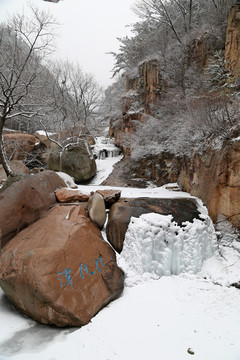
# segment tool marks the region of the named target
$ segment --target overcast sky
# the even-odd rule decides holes
[[[68,59],[78,61],[84,71],[92,73],[100,84],[105,87],[112,83],[111,76],[111,69],[113,68],[114,60],[112,56],[105,53],[118,50],[119,44],[116,38],[130,34],[130,28],[126,26],[138,20],[131,9],[136,0],[62,0],[58,3],[52,3],[41,0],[31,0],[32,3],[42,9],[49,10],[61,24],[59,31],[60,36],[57,40],[57,55],[64,59]],[[0,0],[0,20],[2,21],[13,12],[20,12],[24,9],[26,10],[29,0]]]

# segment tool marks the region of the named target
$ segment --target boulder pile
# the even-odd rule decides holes
[[[65,183],[55,172],[46,171],[35,175],[25,177],[9,186],[6,190],[0,193],[0,242],[1,246],[0,265],[0,285],[6,295],[15,307],[39,322],[45,324],[53,324],[60,327],[69,326],[81,326],[86,324],[105,306],[120,295],[124,286],[124,275],[122,270],[117,266],[115,252],[109,244],[103,240],[99,228],[103,227],[106,217],[106,211],[104,197],[98,193],[92,195],[80,194],[78,190],[67,189]],[[85,210],[87,203],[89,207],[89,217]]]
[[[124,272],[117,266],[115,249],[118,253],[122,251],[126,233],[132,217],[138,217],[143,214],[154,213],[165,215],[171,214],[176,223],[183,226],[186,221],[191,222],[200,216],[195,199],[183,198],[176,199],[142,198],[129,199],[121,197],[121,190],[98,190],[89,194],[83,192],[78,189],[69,189],[61,178],[55,173],[51,171],[46,171],[35,175],[27,176],[0,193],[0,239],[1,243],[0,268],[0,285],[14,306],[40,323],[53,324],[60,327],[69,326],[82,326],[86,324],[105,306],[121,294],[124,286]],[[106,230],[108,242],[104,241],[100,231],[105,225],[108,211],[109,215]]]

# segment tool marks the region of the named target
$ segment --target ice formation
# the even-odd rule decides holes
[[[95,139],[96,143],[94,147],[93,152],[97,158],[97,159],[102,160],[108,159],[109,158],[116,157],[120,155],[121,151],[118,147],[115,146],[114,141],[114,140],[109,138],[103,137],[98,137]]]
[[[152,213],[142,215],[138,218],[132,218],[125,236],[124,246],[121,255],[129,268],[137,274],[151,273],[159,276],[168,275],[177,275],[184,272],[195,274],[201,270],[203,261],[214,255],[216,244],[216,234],[211,219],[204,214],[203,219],[194,219],[194,223],[186,222],[180,226],[173,220],[172,215],[163,215]]]

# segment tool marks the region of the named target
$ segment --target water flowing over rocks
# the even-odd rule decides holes
[[[102,136],[96,138],[95,143],[93,150],[93,152],[96,158],[100,160],[104,160],[105,159],[119,156],[121,153],[121,149],[120,149],[114,145],[114,140]]]
[[[54,324],[61,327],[66,326],[81,326],[87,324],[95,314],[111,301],[120,295],[123,289],[123,273],[116,263],[115,254],[109,244],[101,239],[101,232],[91,221],[81,206],[60,206],[56,205],[40,219],[22,231],[5,246],[0,256],[0,284],[6,295],[16,307],[39,322],[45,324]]]

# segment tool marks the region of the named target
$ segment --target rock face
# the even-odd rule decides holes
[[[202,69],[207,66],[208,62],[208,60],[212,58],[212,57],[216,51],[224,50],[225,45],[223,40],[222,42],[221,37],[217,36],[212,33],[212,34],[207,33],[202,36],[195,39],[193,41],[188,47],[188,51],[186,59],[186,65],[188,66],[192,64],[194,62],[201,69]]]
[[[55,191],[58,188],[65,187],[66,185],[62,179],[55,173],[51,171],[47,171],[31,176],[27,176],[22,180],[16,182],[0,193],[0,249],[22,229],[35,221],[56,202]]]
[[[231,70],[234,77],[238,77],[240,74],[240,5],[236,5],[231,8],[228,18],[228,21],[226,37],[225,52],[226,67],[230,70]]]
[[[151,115],[154,107],[163,96],[167,85],[160,73],[159,64],[157,60],[150,60],[152,61],[145,62],[140,65],[138,69],[138,73],[133,77],[127,77],[126,92],[125,96],[123,98],[123,115],[121,123],[116,126],[116,125],[111,122],[109,132],[110,136],[115,138],[115,144],[121,148],[125,155],[130,153],[131,134],[135,131],[138,122],[144,122],[147,114]]]
[[[186,221],[192,222],[194,218],[199,219],[199,214],[196,203],[193,199],[169,199],[137,198],[135,199],[122,199],[112,206],[109,215],[109,219],[107,225],[107,238],[116,251],[120,253],[122,250],[125,236],[131,217],[138,217],[143,214],[152,213],[158,213],[164,215],[172,215],[174,220],[180,225]]]
[[[140,179],[144,179],[147,181],[153,181],[158,186],[163,186],[164,184],[177,182],[180,174],[182,163],[182,158],[167,152],[163,152],[158,155],[150,155],[136,161],[132,160],[131,163],[131,167],[132,173],[134,173],[136,178]]]
[[[53,324],[61,327],[66,326],[81,326],[87,324],[95,314],[111,301],[120,295],[123,289],[123,271],[116,265],[115,253],[107,243],[101,239],[100,231],[86,215],[85,211],[79,206],[60,206],[56,205],[43,217],[22,231],[4,247],[0,259],[0,284],[3,290],[14,306],[41,323],[46,324]]]
[[[4,134],[5,149],[6,149],[7,156],[13,160],[25,160],[35,147],[35,138],[33,135],[22,133],[10,133],[8,134]]]
[[[96,163],[93,155],[86,141],[82,140],[77,144],[68,146],[66,150],[62,154],[59,150],[51,151],[48,161],[48,169],[56,171],[62,171],[74,178],[75,182],[85,182],[93,177],[96,173]]]
[[[240,190],[240,141],[230,141],[226,142],[223,148],[217,151],[209,150],[202,154],[201,155],[197,154],[191,159],[185,158],[183,161],[183,165],[180,177],[180,184],[182,188],[197,197],[201,198],[207,207],[211,218],[215,222],[217,221],[219,214],[223,215],[232,223],[237,227],[240,228],[240,215],[239,211],[240,195],[239,188]]]
[[[103,197],[100,193],[96,192],[90,197],[90,198],[88,202],[88,212],[91,219],[100,229],[102,229],[105,223],[106,219],[106,211],[105,202]]]

